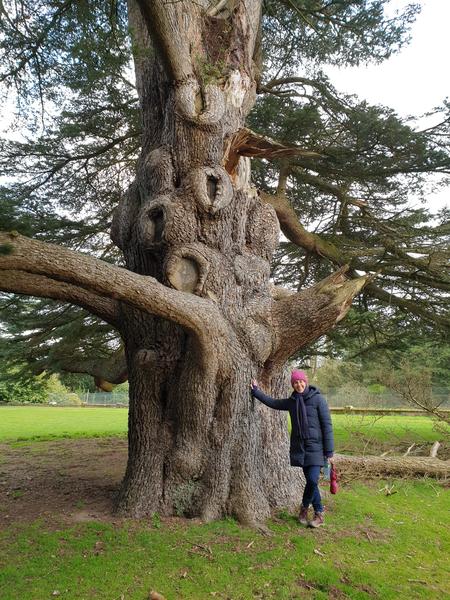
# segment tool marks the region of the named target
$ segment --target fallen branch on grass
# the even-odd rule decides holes
[[[450,473],[450,460],[444,461],[431,457],[418,457],[404,456],[400,457],[392,456],[355,456],[335,454],[335,462],[339,470],[344,471],[353,471],[357,469],[362,478],[367,477],[372,477],[377,475],[420,476],[429,476],[443,478],[447,478]]]

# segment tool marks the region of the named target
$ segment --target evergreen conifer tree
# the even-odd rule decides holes
[[[0,288],[7,293],[3,301],[5,325],[38,368],[77,369],[109,382],[130,380],[129,459],[117,509],[134,517],[155,511],[172,514],[176,495],[186,494],[186,513],[209,519],[232,513],[245,522],[261,521],[276,507],[292,507],[298,501],[298,474],[282,467],[289,443],[283,418],[253,404],[248,392],[249,381],[256,376],[274,396],[285,388],[284,367],[287,360],[331,330],[343,318],[362,289],[361,305],[382,319],[408,313],[443,332],[448,331],[448,213],[434,214],[408,206],[409,194],[425,195],[430,175],[448,175],[450,158],[445,142],[449,131],[448,104],[435,111],[443,116],[438,124],[421,132],[390,111],[337,93],[321,69],[324,64],[353,65],[387,58],[407,41],[409,28],[419,7],[412,5],[394,19],[384,17],[385,0],[182,1],[22,0],[1,5],[1,81],[18,102],[17,126],[26,119],[29,133],[2,141],[0,160],[5,178],[1,191]],[[288,242],[277,252],[280,226]],[[278,286],[270,283],[271,259],[276,251],[273,273]],[[3,356],[14,357],[3,341]],[[356,307],[351,326],[362,316]],[[41,297],[29,302],[22,295]]]

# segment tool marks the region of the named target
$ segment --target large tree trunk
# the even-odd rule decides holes
[[[282,376],[283,363],[299,345],[298,317],[291,335],[285,321],[300,305],[274,311],[269,278],[271,256],[278,242],[279,226],[274,209],[260,200],[250,181],[250,159],[239,156],[239,134],[255,99],[256,86],[253,57],[259,25],[259,1],[238,2],[219,16],[207,16],[197,3],[157,3],[130,2],[130,18],[137,43],[136,72],[143,117],[143,151],[129,195],[117,212],[112,237],[123,250],[129,270],[154,277],[177,290],[206,298],[218,308],[223,319],[220,325],[205,318],[200,338],[166,321],[124,308],[123,335],[126,347],[130,386],[129,461],[119,500],[119,510],[137,516],[154,511],[198,515],[208,520],[232,513],[245,522],[262,521],[274,508],[298,506],[302,487],[301,471],[288,467],[289,446],[286,417],[259,405],[248,393],[252,376],[263,380],[268,391],[276,395],[286,392]],[[320,322],[311,322],[307,336],[302,332],[304,345],[335,323],[341,308],[321,315]],[[309,301],[309,320],[322,300],[310,296]],[[277,323],[284,323],[287,338],[281,346],[278,338],[283,332]]]
[[[249,155],[253,146],[259,156],[295,151],[243,129],[244,121],[255,100],[256,80],[254,54],[259,30],[260,2],[256,0],[220,2],[207,12],[210,2],[167,2],[163,0],[129,0],[129,16],[134,38],[136,77],[142,113],[142,153],[137,166],[136,177],[115,216],[111,233],[113,241],[124,251],[126,270],[75,252],[13,234],[0,234],[0,289],[40,295],[76,302],[116,326],[123,337],[130,388],[129,435],[129,461],[118,501],[118,510],[134,517],[152,513],[198,515],[207,520],[231,513],[246,522],[261,522],[274,508],[292,508],[300,502],[302,482],[300,470],[289,467],[289,442],[285,415],[262,406],[249,396],[249,383],[255,376],[274,397],[287,392],[283,365],[296,351],[322,335],[345,315],[354,297],[367,279],[345,281],[344,268],[309,289],[295,293],[274,289],[269,280],[271,256],[278,243],[279,225],[274,208],[261,200],[251,184]],[[124,367],[121,363],[114,377],[123,377]]]
[[[288,437],[286,417],[256,404],[248,392],[251,378],[260,375],[272,347],[274,332],[266,318],[271,301],[269,284],[270,258],[278,240],[278,222],[273,209],[261,203],[250,183],[249,158],[233,157],[233,135],[240,130],[256,96],[251,55],[255,36],[250,28],[259,22],[258,8],[246,13],[244,4],[229,18],[203,18],[201,32],[195,3],[184,9],[192,50],[181,80],[173,81],[164,63],[165,54],[144,61],[140,53],[136,66],[144,126],[143,150],[134,184],[115,218],[113,237],[123,248],[129,270],[153,276],[178,290],[211,299],[221,310],[225,326],[218,330],[213,322],[206,342],[201,344],[178,326],[131,309],[124,309],[123,337],[125,341],[130,385],[129,460],[118,507],[127,514],[140,515],[154,511],[202,516],[205,520],[232,513],[245,521],[261,521],[275,507],[291,507],[300,501],[301,479],[299,471],[288,467]],[[141,45],[147,46],[145,23],[132,5],[130,14]],[[270,379],[273,393],[282,391],[276,368]],[[241,29],[231,42],[226,38],[237,25]],[[237,67],[233,65],[232,55],[241,56]],[[176,40],[178,22],[169,37]]]
[[[286,416],[255,404],[249,393],[249,382],[256,372],[255,366],[245,350],[234,352],[233,363],[222,370],[201,365],[191,340],[166,323],[154,323],[164,337],[162,344],[151,352],[142,351],[137,342],[141,336],[136,330],[127,344],[130,374],[129,461],[118,507],[127,514],[140,515],[155,511],[167,514],[182,514],[210,519],[233,513],[244,522],[261,521],[276,506],[292,507],[298,500],[301,484],[299,473],[288,467],[288,447]],[[224,356],[224,367],[229,361],[229,357]],[[213,364],[216,357],[210,356]]]

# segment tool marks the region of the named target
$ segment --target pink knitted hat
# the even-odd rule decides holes
[[[293,385],[295,381],[301,380],[305,382],[307,386],[308,384],[308,378],[305,372],[300,370],[293,370],[291,374],[291,384]]]

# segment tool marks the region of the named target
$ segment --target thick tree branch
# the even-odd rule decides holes
[[[62,247],[33,240],[17,234],[0,233],[0,248],[4,252],[0,256],[0,271],[7,273],[13,271],[23,271],[35,275],[40,275],[55,281],[72,285],[96,294],[124,302],[138,309],[177,323],[194,334],[205,352],[211,352],[217,339],[228,334],[229,330],[221,314],[213,302],[188,293],[177,291],[163,285],[152,277],[139,275],[128,270]],[[10,286],[7,291],[17,291]]]
[[[101,389],[108,392],[112,391],[114,385],[122,383],[127,380],[127,368],[124,351],[121,349],[110,357],[93,359],[85,358],[73,358],[69,360],[60,362],[59,367],[65,371],[73,373],[81,373],[91,375],[95,380],[96,385]]]
[[[115,300],[102,296],[80,287],[41,275],[32,274],[24,271],[16,270],[0,270],[0,289],[6,292],[10,292],[36,296],[58,300],[75,304],[87,310],[117,328],[119,328],[119,303]]]
[[[136,0],[147,26],[150,36],[166,67],[171,78],[178,81],[182,81],[189,77],[194,75],[194,71],[191,56],[191,46],[198,42],[200,22],[198,16],[200,6],[193,2],[168,2],[164,0]]]
[[[345,316],[349,309],[353,299],[370,280],[370,276],[361,277],[357,279],[347,280],[345,276],[348,267],[343,267],[316,285],[300,292],[282,298],[274,302],[272,310],[272,323],[277,335],[278,342],[269,360],[269,367],[281,365],[297,351],[317,339],[328,331]]]
[[[288,239],[299,246],[322,257],[328,258],[335,264],[341,266],[347,262],[341,252],[332,244],[324,240],[318,235],[310,233],[301,225],[295,212],[287,199],[284,195],[273,195],[260,191],[260,196],[263,202],[270,204],[275,210],[280,223],[281,230]]]

